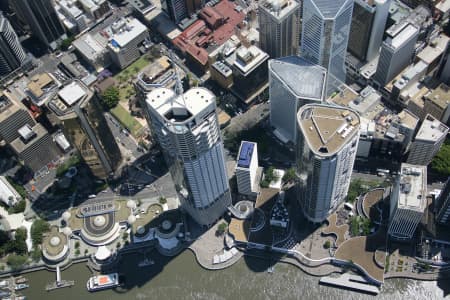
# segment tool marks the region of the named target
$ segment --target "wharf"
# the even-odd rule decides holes
[[[75,281],[73,280],[62,280],[59,282],[54,282],[46,285],[46,291],[50,291],[61,288],[70,287],[74,285],[75,283]]]
[[[368,282],[365,278],[361,276],[348,274],[347,273],[337,277],[330,277],[332,276],[322,277],[319,281],[319,283],[322,284],[348,289],[360,292],[363,292],[375,295],[379,294],[380,292],[379,288]]]

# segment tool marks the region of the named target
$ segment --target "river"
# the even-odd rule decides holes
[[[62,272],[62,279],[75,280],[75,286],[49,292],[44,290],[46,284],[55,280],[55,273],[44,271],[34,272],[25,276],[29,279],[30,287],[22,293],[29,299],[63,300],[114,299],[249,299],[330,299],[334,300],[343,299],[375,299],[375,297],[344,290],[318,285],[318,278],[306,274],[294,266],[283,264],[277,264],[272,275],[266,272],[268,261],[252,258],[243,258],[235,265],[227,269],[219,271],[206,271],[197,264],[193,255],[190,251],[186,251],[174,258],[168,258],[152,253],[155,264],[148,267],[138,268],[137,263],[143,258],[137,254],[126,256],[121,263],[119,272],[125,275],[125,285],[123,290],[109,290],[90,293],[86,290],[86,282],[91,273],[84,263],[76,264]],[[446,295],[450,294],[450,283],[422,282],[410,280],[402,280],[396,279],[386,281],[381,293],[376,299],[390,300],[405,299],[444,299],[444,292],[440,286],[447,288]]]

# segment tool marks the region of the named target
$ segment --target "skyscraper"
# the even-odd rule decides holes
[[[297,173],[300,180],[298,199],[307,219],[315,223],[320,223],[327,219],[330,212],[338,207],[346,198],[351,179],[351,175],[357,151],[360,127],[360,119],[357,113],[351,109],[335,106],[316,104],[308,104],[300,108],[297,117],[299,132],[297,147]]]
[[[390,223],[388,233],[391,238],[402,241],[409,241],[413,236],[415,231],[423,216],[427,203],[426,197],[427,195],[427,170],[425,166],[421,166],[402,163],[401,166],[401,172],[399,178],[395,184],[391,194],[390,213]]]
[[[294,55],[298,55],[299,42],[301,30],[301,5],[294,0],[290,1],[286,0],[265,0],[259,3],[259,32],[260,36],[259,40],[261,49],[270,55],[271,58],[276,58]]]
[[[275,129],[275,133],[281,140],[290,141],[295,144],[297,141],[297,134],[298,130],[297,121],[297,113],[300,107],[309,103],[321,103],[325,98],[326,74],[326,69],[318,65],[313,64],[303,58],[296,56],[290,56],[269,61],[269,82],[270,118],[271,124]]]
[[[407,163],[412,164],[427,166],[440,149],[446,138],[449,128],[440,122],[439,120],[428,114],[425,118],[411,145]]]
[[[157,88],[147,95],[147,107],[153,131],[163,151],[179,196],[182,206],[198,224],[209,226],[221,217],[231,203],[231,199],[225,161],[222,139],[220,133],[216,111],[215,97],[212,92],[204,88],[193,88],[182,94],[177,95],[172,90],[165,88]]]
[[[301,42],[301,56],[314,63],[322,66],[326,68],[328,72],[327,89],[327,95],[331,94],[341,83],[345,83],[346,74],[345,63],[353,6],[353,0],[305,0],[303,3],[303,14]]]
[[[164,12],[166,12],[172,21],[177,24],[182,20],[187,17],[188,17],[188,10],[187,5],[185,0],[161,0],[161,7]]]
[[[391,0],[355,0],[352,17],[352,21],[350,30],[350,34],[348,44],[348,50],[361,61],[370,61],[376,57],[380,49],[389,11]]]
[[[242,141],[239,151],[236,168],[236,176],[238,191],[241,194],[251,196],[255,196],[258,191],[259,183],[257,180],[258,163],[257,144],[253,142]]]
[[[34,36],[38,38],[43,43],[48,47],[52,49],[56,49],[61,40],[66,38],[65,30],[58,17],[55,9],[51,0],[13,0],[11,3],[15,11],[22,21],[26,23],[29,27]]]
[[[380,56],[376,72],[373,79],[380,87],[384,87],[389,82],[397,76],[400,72],[410,64],[415,49],[415,45],[420,31],[414,26],[408,22],[404,22],[390,27],[386,32],[388,36],[382,45]]]
[[[22,47],[18,38],[11,25],[4,15],[0,12],[0,75],[4,75],[8,74],[12,71],[19,67],[25,62],[26,58],[26,54]]]

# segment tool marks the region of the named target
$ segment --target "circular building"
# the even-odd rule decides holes
[[[59,232],[58,228],[56,226],[52,227],[50,232],[44,239],[42,245],[42,253],[45,260],[51,263],[55,264],[64,260],[67,256],[69,252],[68,239],[66,235],[62,232]]]

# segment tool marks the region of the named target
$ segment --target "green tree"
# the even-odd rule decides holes
[[[119,102],[119,91],[116,86],[111,86],[104,91],[101,97],[103,105],[109,109],[111,109],[115,107]]]
[[[8,232],[1,230],[0,231],[0,248],[3,248],[7,243],[10,239]]]
[[[326,240],[324,244],[324,248],[327,249],[329,249],[331,246],[331,242],[328,240]]]
[[[222,223],[218,225],[216,232],[217,235],[223,235],[227,229],[228,227],[227,223],[223,222]]]
[[[128,232],[125,231],[123,234],[122,238],[124,241],[128,239],[129,235]]]
[[[437,172],[440,176],[446,177],[450,176],[450,139],[447,139],[443,145],[442,146],[440,150],[434,158],[431,163],[431,167],[433,171]]]
[[[49,231],[50,229],[50,225],[46,221],[39,219],[35,221],[34,221],[31,227],[31,238],[33,242],[33,246],[36,247],[40,244],[42,243],[43,235],[45,233]]]
[[[295,180],[296,176],[296,172],[294,167],[290,168],[285,172],[285,173],[282,179],[285,182],[287,182]]]
[[[41,253],[40,249],[36,248],[35,247],[31,253],[31,256],[34,262],[38,262],[41,258]]]
[[[74,40],[74,37],[69,37],[67,38],[62,41],[60,46],[61,50],[65,51],[68,50],[68,49],[71,45]]]
[[[78,256],[80,255],[80,249],[76,249],[75,251],[75,255]]]
[[[20,213],[25,211],[26,205],[26,201],[24,200],[20,200],[19,202],[14,205],[14,206],[9,209],[8,208],[8,213]]]
[[[76,241],[74,246],[76,250],[77,249],[81,246],[80,245],[79,241]]]
[[[161,196],[159,199],[159,203],[162,204],[166,204],[167,203],[167,199],[166,198]]]
[[[14,270],[21,268],[26,262],[27,261],[27,257],[23,255],[20,255],[10,254],[7,259],[7,264]]]

